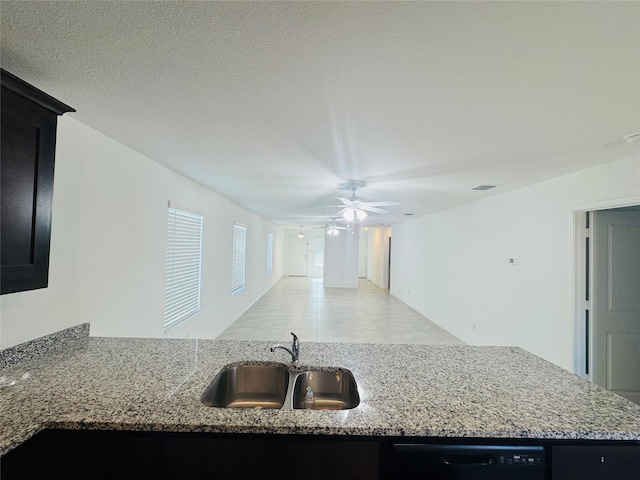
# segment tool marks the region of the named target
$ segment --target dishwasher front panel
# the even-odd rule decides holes
[[[542,446],[476,445],[403,444],[394,444],[391,469],[393,479],[401,479],[486,480],[544,480],[545,464],[544,450]]]

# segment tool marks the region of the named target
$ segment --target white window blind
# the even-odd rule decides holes
[[[238,224],[234,224],[233,233],[232,271],[232,295],[244,289],[245,285],[245,270],[246,248],[246,226]]]
[[[273,265],[273,234],[268,232],[267,239],[267,274],[271,274],[272,273]]]
[[[315,240],[314,262],[314,266],[320,267],[324,265],[324,237],[316,237]]]
[[[167,253],[166,262],[165,301],[164,332],[194,316],[200,310],[201,257],[203,216],[175,209],[169,207],[168,214]]]

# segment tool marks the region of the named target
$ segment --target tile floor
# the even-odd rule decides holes
[[[284,277],[217,338],[222,339],[291,341],[290,331],[296,333],[302,342],[403,343],[462,345],[463,342],[398,300],[383,289],[364,279],[360,279],[358,289],[323,288],[322,278],[302,277]]]

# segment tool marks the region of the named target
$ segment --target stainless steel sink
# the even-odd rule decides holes
[[[352,373],[349,370],[341,368],[308,370],[301,373],[296,376],[293,388],[293,394],[292,405],[294,409],[305,409],[305,398],[307,391],[307,387],[311,387],[314,398],[314,402],[313,409],[328,410],[338,410],[351,409],[357,407],[360,401],[357,385]]]
[[[302,409],[309,408],[304,404],[308,386],[312,388],[314,396],[313,410],[335,410],[352,409],[359,405],[360,400],[357,385],[352,373],[345,368],[307,367],[289,366],[274,362],[256,362],[248,361],[228,364],[223,367],[205,389],[200,400],[205,406],[228,408]]]
[[[278,409],[283,407],[288,390],[290,375],[287,366],[281,363],[245,362],[227,365],[221,369],[201,395],[201,402],[207,406],[231,408],[255,408]]]

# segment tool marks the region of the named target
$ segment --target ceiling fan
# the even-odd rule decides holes
[[[396,206],[400,203],[396,201],[368,202],[365,202],[363,198],[355,195],[356,189],[352,187],[352,194],[349,198],[339,197],[334,197],[343,203],[343,208],[338,213],[344,217],[347,221],[352,222],[356,216],[361,221],[367,217],[367,212],[371,212],[381,214],[389,213],[389,211],[378,207],[387,206]]]
[[[331,236],[335,236],[339,234],[339,230],[351,230],[351,228],[337,225],[336,221],[338,217],[334,217],[331,223],[328,225],[324,227],[314,227],[314,229],[325,229],[327,233],[327,235]]]

